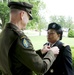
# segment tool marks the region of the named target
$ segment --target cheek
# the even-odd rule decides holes
[[[27,14],[24,16],[24,22],[27,24],[29,22],[29,18]]]
[[[29,21],[29,19],[28,18],[24,18],[24,22],[26,25]]]
[[[49,35],[47,35],[47,39],[50,43],[51,40],[53,40],[53,36]]]
[[[47,35],[47,40],[52,43],[56,42],[56,41],[58,37],[55,33],[54,35]]]
[[[29,20],[28,17],[26,21],[28,24]]]
[[[56,34],[53,36],[56,38],[58,38],[58,35]]]
[[[47,37],[52,39],[54,37],[51,35],[47,35]]]

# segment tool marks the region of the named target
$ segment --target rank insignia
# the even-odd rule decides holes
[[[29,47],[28,41],[25,39],[23,39],[23,43],[24,47],[27,47],[25,48]]]

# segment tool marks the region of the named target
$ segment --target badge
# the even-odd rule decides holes
[[[52,28],[55,28],[56,26],[57,25],[53,24]]]
[[[23,39],[23,43],[24,47],[27,47],[25,48],[29,47],[28,41],[25,39]]]

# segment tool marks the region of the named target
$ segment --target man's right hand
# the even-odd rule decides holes
[[[48,50],[50,50],[55,54],[53,55],[58,55],[59,53],[59,48],[56,46],[53,47]]]

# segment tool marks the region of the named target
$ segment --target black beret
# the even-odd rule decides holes
[[[48,29],[46,30],[52,29],[57,30],[61,29],[61,26],[58,24],[54,22],[52,24],[51,22],[48,26]]]
[[[31,20],[33,19],[31,13],[31,11],[33,7],[34,6],[30,4],[25,2],[16,2],[12,1],[8,3],[8,7],[11,9],[17,9],[26,11],[30,17],[30,21]]]

